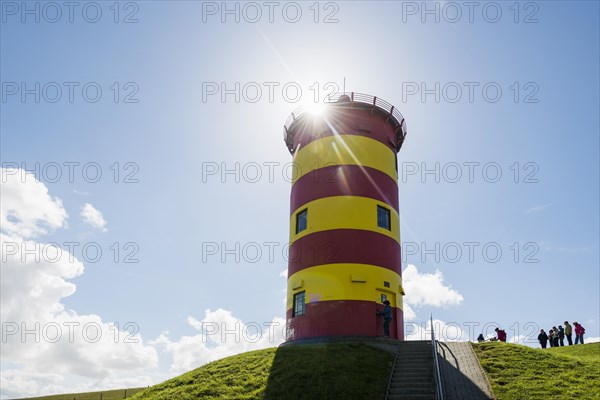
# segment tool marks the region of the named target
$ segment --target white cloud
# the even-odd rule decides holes
[[[411,321],[416,319],[416,314],[410,305],[409,305],[407,301],[405,300],[403,304],[403,316],[405,321]]]
[[[406,295],[404,299],[405,304],[411,307],[429,306],[436,307],[443,307],[459,305],[463,302],[463,297],[459,292],[444,284],[443,274],[438,270],[434,273],[419,273],[418,269],[413,265],[409,264],[403,272],[403,285]],[[409,308],[411,315],[415,314],[412,308]]]
[[[600,337],[588,337],[590,338],[584,336],[584,341],[586,344],[589,343],[595,343],[600,342]]]
[[[48,233],[48,231],[66,226],[67,214],[60,199],[50,196],[45,185],[37,180],[34,174],[21,169],[9,168],[0,168],[1,177],[0,204],[0,225],[6,234],[17,236],[28,239]]]
[[[171,354],[174,359],[170,369],[174,373],[180,373],[188,371],[215,360],[243,352],[277,346],[284,341],[285,333],[285,319],[276,317],[270,321],[260,323],[252,322],[247,324],[233,315],[230,311],[219,308],[215,311],[205,310],[204,318],[200,321],[190,315],[187,319],[188,324],[200,332],[195,336],[183,336],[174,342],[164,333],[150,344],[164,346],[167,352]]]
[[[508,340],[509,343],[513,343],[517,344],[526,345],[528,346],[531,345],[529,336],[525,335],[515,335],[517,336],[513,336],[509,339]],[[493,334],[492,337],[494,337]]]
[[[31,240],[35,236],[45,233],[50,229],[63,226],[67,215],[60,200],[49,196],[46,186],[38,181],[19,179],[9,176],[4,180],[11,183],[2,187],[2,223],[0,235],[0,245],[2,249],[2,263],[0,271],[0,311],[2,315],[1,389],[0,396],[7,397],[30,396],[114,387],[126,382],[149,383],[148,373],[159,364],[156,349],[144,344],[139,333],[131,336],[130,332],[137,328],[115,327],[93,314],[83,315],[65,308],[63,301],[77,290],[70,280],[84,274],[84,266],[73,254],[52,244]],[[16,217],[7,218],[7,212]]]
[[[547,204],[542,204],[534,206],[528,209],[523,213],[526,214],[526,215],[538,213],[547,209],[553,205],[553,203],[545,203]]]
[[[101,229],[103,232],[107,232],[106,226],[107,222],[103,217],[102,213],[89,203],[85,203],[81,211],[81,216],[85,222],[96,228]]]
[[[443,321],[434,319],[433,322],[433,326],[435,331],[436,339],[445,342],[464,341],[468,339],[465,337],[466,333],[458,323],[447,323]],[[431,340],[431,321],[420,324],[414,323],[409,323],[405,324],[405,340]]]
[[[14,398],[14,396],[35,396],[36,394],[43,393],[48,395],[66,393],[75,393],[127,388],[136,387],[143,387],[152,385],[163,378],[158,379],[146,375],[127,377],[116,377],[108,379],[98,380],[83,380],[72,379],[73,377],[51,372],[45,373],[34,372],[21,369],[3,369],[0,378],[0,385],[6,393],[1,398],[3,399]]]

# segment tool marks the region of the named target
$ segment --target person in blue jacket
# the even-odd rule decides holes
[[[384,300],[383,304],[385,305],[383,311],[378,311],[375,313],[379,316],[384,316],[384,337],[390,337],[389,328],[392,318],[392,308],[391,308],[389,300]]]

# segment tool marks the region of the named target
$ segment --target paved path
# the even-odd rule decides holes
[[[445,395],[445,400],[485,400],[494,399],[489,383],[481,367],[470,342],[440,342],[438,349],[439,358]]]

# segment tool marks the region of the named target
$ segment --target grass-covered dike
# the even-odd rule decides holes
[[[135,400],[183,400],[187,399],[228,400],[364,400],[378,400],[383,399],[393,355],[360,343],[338,343],[332,344],[286,346],[249,352],[222,359],[205,365],[179,376],[146,389],[127,389],[127,398]],[[554,348],[542,350],[509,343],[489,342],[473,345],[480,362],[490,381],[497,400],[575,400],[600,399],[600,343]],[[35,400],[99,400],[102,392],[102,400],[115,400],[124,398],[124,390],[39,397]]]
[[[66,394],[54,395],[39,397],[29,398],[26,400],[101,400],[118,400],[131,398],[134,394],[146,389],[145,387],[143,388],[135,388],[112,390],[92,392],[82,393]]]
[[[474,345],[474,349],[492,385],[492,389],[499,400],[523,400],[550,399],[555,400],[600,399],[600,343],[552,348],[543,350],[510,343],[491,342]]]
[[[241,400],[260,399],[271,400],[292,399],[319,400],[366,399],[381,400],[387,384],[389,369],[393,360],[393,355],[362,344],[341,344],[332,344],[290,346],[254,351],[237,355],[216,361],[138,393],[132,400],[153,399],[174,399]]]

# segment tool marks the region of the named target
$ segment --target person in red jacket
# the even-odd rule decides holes
[[[575,340],[575,344],[578,344],[579,342],[582,344],[584,344],[584,340],[583,335],[585,334],[585,330],[582,325],[576,322],[572,322],[575,327],[575,336],[576,334]]]
[[[495,328],[495,330],[497,334],[497,340],[501,341],[502,342],[506,342],[506,340],[507,336],[505,331],[501,329],[497,328]]]

